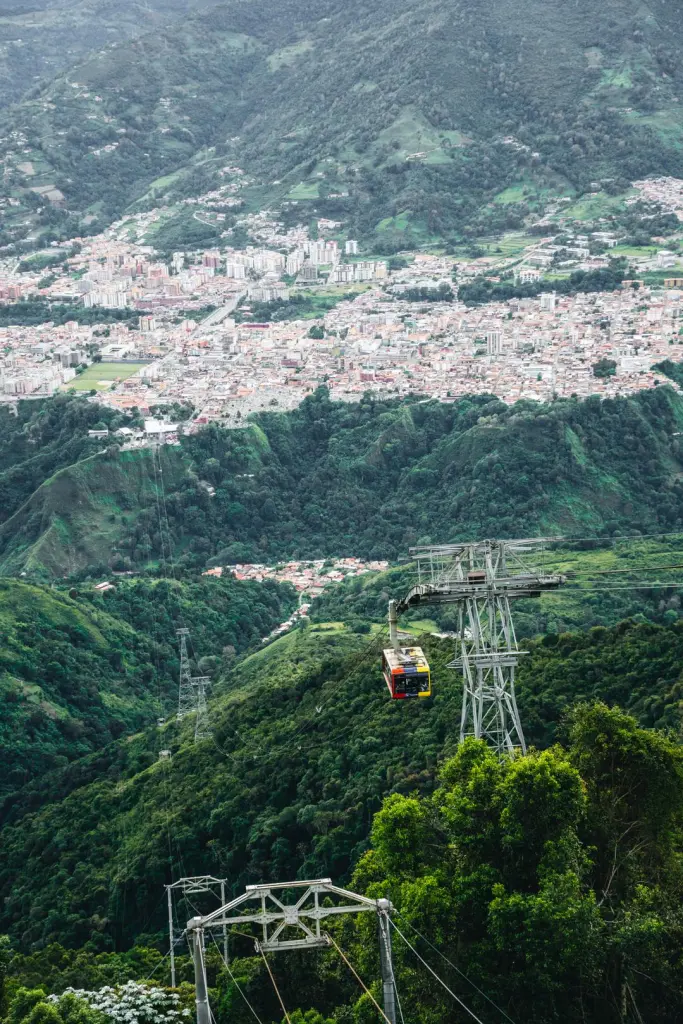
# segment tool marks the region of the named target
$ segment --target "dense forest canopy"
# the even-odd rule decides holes
[[[433,705],[397,709],[366,686],[367,673],[353,672],[345,712],[306,731],[298,755],[291,739],[294,706],[320,699],[320,663],[309,662],[302,673],[291,670],[307,653],[295,645],[278,665],[286,690],[269,718],[260,695],[228,704],[215,746],[228,743],[219,759],[212,743],[178,749],[172,765],[141,768],[142,747],[98,757],[97,776],[60,800],[24,815],[1,833],[9,858],[1,877],[7,897],[3,923],[36,948],[29,955],[9,946],[5,957],[8,993],[20,1000],[23,986],[40,982],[56,993],[73,984],[95,987],[152,972],[168,984],[168,963],[143,944],[161,938],[165,910],[158,898],[164,878],[185,863],[206,871],[218,864],[240,891],[242,878],[332,877],[372,896],[391,896],[398,933],[393,935],[396,977],[406,1014],[440,1022],[461,1020],[448,995],[418,964],[401,938],[404,934],[483,1020],[497,1020],[492,1004],[512,1020],[614,1022],[639,1020],[631,1009],[623,1013],[623,997],[650,1021],[674,1024],[683,1007],[680,856],[683,839],[683,759],[680,744],[639,726],[635,719],[602,703],[579,704],[562,723],[560,744],[501,762],[482,744],[471,740],[441,761],[444,739],[453,728],[454,694]],[[371,1011],[332,951],[277,957],[281,993],[288,1007],[339,1021],[364,1020]],[[279,1021],[280,1014],[261,961],[240,929],[231,939],[231,975],[222,970],[216,951],[207,954],[216,1017],[247,1023],[249,1012],[239,995],[238,984],[264,1021]],[[359,920],[329,926],[368,981],[379,977],[375,921]],[[631,627],[644,671],[664,634]],[[591,638],[597,665],[608,666],[617,636]],[[267,737],[283,749],[254,758],[247,749]],[[116,934],[125,946],[137,935],[139,947],[127,953],[104,952]],[[542,652],[562,672],[566,655],[549,646]],[[20,912],[31,890],[34,924],[29,926]],[[190,963],[180,956],[179,978],[191,980]],[[54,940],[86,947],[72,953]],[[552,692],[552,670],[544,685]]]
[[[214,425],[182,438],[181,448],[121,453],[113,443],[104,454],[84,458],[94,447],[74,418],[95,418],[100,407],[74,398],[46,413],[21,407],[19,422],[8,415],[3,428],[7,444],[6,467],[0,466],[0,490],[7,519],[0,527],[0,563],[7,572],[27,570],[36,575],[128,571],[166,562],[172,549],[175,565],[188,569],[239,562],[349,555],[389,559],[405,555],[411,544],[493,536],[554,535],[583,536],[676,531],[682,527],[680,430],[683,425],[683,399],[666,386],[624,399],[561,399],[546,405],[522,400],[511,407],[491,396],[464,397],[448,403],[376,399],[368,394],[358,403],[332,402],[322,387],[289,413],[269,412],[253,417],[247,429],[231,430]]]
[[[6,860],[0,870],[1,926],[25,945],[59,942],[103,951],[159,941],[165,913],[159,899],[164,883],[188,869],[228,878],[235,895],[248,883],[270,878],[325,877],[348,880],[367,845],[372,819],[387,794],[432,793],[440,760],[455,753],[459,736],[461,679],[446,667],[453,656],[453,641],[422,637],[434,674],[434,698],[414,704],[389,701],[379,668],[380,638],[320,624],[294,631],[230,669],[212,691],[212,740],[193,746],[191,728],[171,722],[112,745],[25,788],[5,806],[0,837]],[[533,642],[519,672],[518,697],[529,744],[545,748],[564,736],[563,713],[577,700],[604,699],[630,709],[642,724],[681,736],[680,665],[683,654],[683,630],[680,625],[631,624]],[[34,912],[29,922],[21,910],[30,891]],[[173,751],[171,760],[157,761],[161,747]]]
[[[155,580],[133,582],[117,581],[116,589],[97,594],[89,587],[71,594],[12,580],[0,580],[0,709],[0,762],[4,765],[0,780],[0,799],[6,799],[20,787],[75,760],[170,713],[177,703],[179,662],[176,630],[181,623],[192,629],[194,665],[213,677],[227,668],[236,655],[262,640],[295,606],[290,588],[268,581],[263,584],[201,578],[195,581]]]

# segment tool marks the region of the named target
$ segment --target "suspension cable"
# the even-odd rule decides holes
[[[288,1024],[292,1024],[290,1018],[277,985],[269,963],[264,951],[260,945],[258,947],[269,974],[272,983],[279,1001]]]
[[[394,906],[393,913],[398,915],[407,926],[435,952],[458,974],[466,981],[501,1014],[509,1021],[509,1024],[516,1024],[513,1020],[503,1008],[501,1007],[489,996],[456,965],[447,957],[409,921]]]
[[[219,954],[220,958],[228,973],[232,981],[252,1014],[258,1023],[258,1024],[262,1024],[261,1020],[244,992],[234,976],[230,966],[211,931],[209,931],[212,940]]]
[[[439,983],[464,1010],[479,1024],[483,1024],[479,1017],[454,993],[416,950],[403,934],[395,923],[389,918],[390,923],[411,951]]]
[[[325,932],[325,937],[330,941],[346,964],[349,969],[372,1002],[382,1017],[386,1024],[392,1024],[386,1014],[358,974],[353,966],[332,936]]]
[[[570,569],[565,572],[566,577],[585,576],[598,576],[636,573],[653,571],[654,572],[662,570],[678,570],[683,568],[683,563],[675,563],[677,564],[657,565],[644,565],[625,568],[600,570],[598,569]]]

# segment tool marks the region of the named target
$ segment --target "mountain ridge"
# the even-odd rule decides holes
[[[366,558],[397,558],[424,538],[445,542],[489,535],[609,535],[617,531],[662,532],[683,525],[679,501],[683,455],[678,435],[683,425],[683,397],[666,385],[627,398],[554,401],[546,405],[524,401],[508,406],[489,395],[459,399],[451,403],[364,399],[356,405],[332,402],[323,387],[291,412],[256,415],[248,429],[232,430],[214,425],[182,438],[180,447],[161,447],[163,474],[155,474],[148,450],[121,452],[115,446],[43,483],[0,529],[0,570],[45,576],[143,569],[173,557],[185,569],[296,557],[307,559],[352,554]],[[160,528],[159,505],[162,477],[165,514]]]
[[[156,189],[158,198],[191,195],[221,183],[220,168],[234,161],[255,179],[255,190],[246,192],[247,207],[296,203],[305,221],[313,208],[321,215],[341,215],[351,233],[391,243],[392,230],[379,225],[407,212],[410,225],[395,241],[464,236],[500,213],[487,205],[510,184],[526,180],[538,193],[566,187],[586,191],[595,178],[628,182],[651,173],[683,173],[683,114],[678,99],[683,82],[675,51],[682,30],[665,2],[620,0],[608,9],[580,0],[571,8],[554,0],[532,7],[508,0],[503,3],[400,0],[372,5],[356,0],[340,9],[327,0],[304,14],[297,3],[236,0],[79,63],[76,80],[87,88],[74,91],[70,72],[18,106],[4,123],[28,125],[28,142],[75,212],[94,211],[105,223],[145,196],[156,179],[174,178]],[[302,182],[310,189],[310,200],[294,200],[289,193]],[[13,185],[30,187],[10,160]],[[108,154],[91,156],[105,141],[116,145]],[[88,129],[77,140],[74,127]],[[504,214],[521,216],[514,206]]]

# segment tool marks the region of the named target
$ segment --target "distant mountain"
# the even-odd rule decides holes
[[[178,18],[197,11],[208,5],[200,0],[148,0],[143,5],[127,0],[120,2],[85,0],[75,5],[61,0],[5,0],[0,7],[3,45],[0,49],[0,108],[21,99],[26,92],[38,88],[62,69],[70,67],[91,52],[168,25]]]
[[[330,402],[326,389],[320,389],[292,412],[259,414],[247,429],[233,430],[212,426],[182,439],[180,448],[162,448],[163,474],[157,474],[150,451],[119,452],[116,445],[55,471],[56,447],[39,475],[40,446],[8,472],[23,486],[5,505],[7,518],[0,526],[0,570],[7,572],[27,571],[42,576],[141,568],[169,558],[169,544],[180,567],[205,568],[207,564],[349,555],[394,559],[422,540],[438,542],[494,536],[551,535],[591,536],[682,529],[683,455],[678,435],[683,427],[683,398],[665,385],[622,400],[559,400],[549,404],[522,401],[511,407],[490,396],[462,398],[450,403],[364,399],[355,404]],[[57,414],[46,437],[63,434]],[[71,423],[75,409],[67,402],[62,411]],[[7,417],[8,440],[14,437],[13,417]],[[82,402],[96,419],[98,407]],[[25,489],[30,469],[33,494]],[[75,451],[88,441],[74,438]]]
[[[465,237],[489,227],[519,221],[529,211],[521,194],[489,207],[490,201],[514,183],[526,183],[532,194],[570,188],[586,190],[596,178],[619,190],[630,180],[649,173],[683,173],[683,70],[678,59],[683,31],[675,6],[660,0],[617,0],[607,6],[579,0],[569,6],[557,0],[467,0],[351,0],[344,4],[320,0],[312,7],[293,0],[233,0],[122,44],[110,46],[86,60],[76,53],[67,72],[26,95],[4,118],[5,189],[18,190],[51,183],[63,191],[69,210],[109,220],[137,201],[195,194],[225,181],[219,170],[235,163],[254,177],[255,185],[244,194],[250,205],[297,203],[287,214],[306,220],[312,211],[344,218],[350,229],[388,247],[431,237]],[[145,17],[160,18],[154,7]]]

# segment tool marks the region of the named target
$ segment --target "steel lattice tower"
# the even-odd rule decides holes
[[[544,591],[555,589],[565,582],[565,576],[545,573],[526,564],[525,556],[530,554],[543,542],[539,540],[489,541],[410,549],[418,564],[418,583],[397,607],[397,612],[420,603],[455,603],[458,607],[457,655],[448,667],[462,670],[463,684],[460,742],[469,736],[487,740],[500,756],[519,748],[526,753],[526,746],[515,694],[515,673],[520,655],[527,653],[519,649],[513,624],[510,603],[513,599],[538,597]]]
[[[206,692],[210,684],[210,678],[206,676],[192,678],[192,683],[195,691],[196,705],[195,742],[211,737],[208,710],[206,699]]]
[[[177,716],[177,720],[181,720],[187,715],[195,710],[195,696],[187,649],[187,639],[190,631],[186,628],[181,628],[176,631],[180,639],[180,660],[179,693]]]

